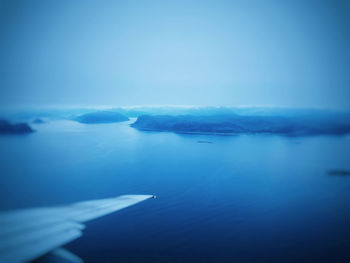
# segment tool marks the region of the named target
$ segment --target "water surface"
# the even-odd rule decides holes
[[[65,246],[88,262],[301,262],[350,262],[350,176],[331,176],[326,173],[330,170],[350,170],[350,136],[287,137],[271,135],[243,135],[233,136],[185,135],[163,132],[142,132],[128,126],[129,122],[110,124],[87,125],[68,121],[56,121],[34,126],[37,132],[27,136],[0,136],[0,209],[4,210],[35,206],[56,205],[91,199],[104,198],[126,194],[156,194],[158,199],[150,200],[109,216],[88,223],[83,237]],[[212,143],[197,143],[205,140]]]

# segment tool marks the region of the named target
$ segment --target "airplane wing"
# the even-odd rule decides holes
[[[0,213],[0,263],[18,263],[29,262],[40,258],[38,262],[70,262],[74,263],[83,262],[81,259],[64,249],[59,247],[81,236],[82,232],[85,227],[83,223],[88,221],[114,212],[150,198],[154,198],[156,196],[148,195],[124,195],[114,198],[89,201],[76,203],[65,206],[26,209]]]

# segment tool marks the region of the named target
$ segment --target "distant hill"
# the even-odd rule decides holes
[[[299,136],[325,134],[343,134],[350,133],[350,115],[322,111],[305,114],[299,113],[295,115],[291,114],[267,115],[246,115],[230,114],[205,116],[183,115],[174,116],[166,115],[154,115],[156,116],[146,115],[140,116],[131,126],[141,130],[164,131],[168,131],[180,133],[216,133],[220,134],[253,133],[268,133],[281,134],[295,136]]]
[[[340,112],[334,110],[298,108],[272,107],[233,107],[195,106],[136,106],[134,107],[122,107],[98,108],[88,107],[84,108],[74,107],[70,108],[66,107],[31,109],[3,110],[0,109],[0,118],[5,119],[20,120],[31,121],[36,118],[40,118],[44,120],[50,120],[67,119],[71,120],[76,118],[76,116],[97,112],[111,112],[118,113],[130,118],[137,117],[144,115],[166,115],[175,116],[182,115],[205,116],[231,115],[234,114],[248,116],[294,116],[317,115],[327,115]]]
[[[34,131],[28,124],[24,123],[20,123],[12,124],[9,122],[5,120],[0,120],[0,134],[26,134],[30,133]]]
[[[89,124],[108,123],[120,122],[129,120],[129,118],[121,114],[115,112],[107,111],[96,111],[98,112],[87,113],[79,116],[75,118],[75,120],[81,123]]]

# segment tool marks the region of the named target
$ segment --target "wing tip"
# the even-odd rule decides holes
[[[138,194],[134,195],[132,194],[128,194],[130,195],[123,195],[118,197],[121,198],[127,198],[134,199],[140,201],[142,201],[148,199],[155,199],[156,197],[156,195],[142,195]]]

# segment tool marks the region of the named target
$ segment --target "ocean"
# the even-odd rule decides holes
[[[168,132],[147,132],[136,130],[128,125],[133,121],[111,124],[82,124],[71,121],[52,121],[32,126],[37,132],[27,135],[0,136],[0,210],[7,210],[37,206],[53,206],[88,200],[112,197],[127,194],[153,194],[158,197],[87,223],[83,236],[65,247],[88,262],[153,262],[228,262],[232,263],[279,262],[316,262],[321,263],[350,262],[350,176],[328,175],[329,170],[350,170],[350,136],[326,136],[290,137],[270,134],[225,136],[176,134]]]

